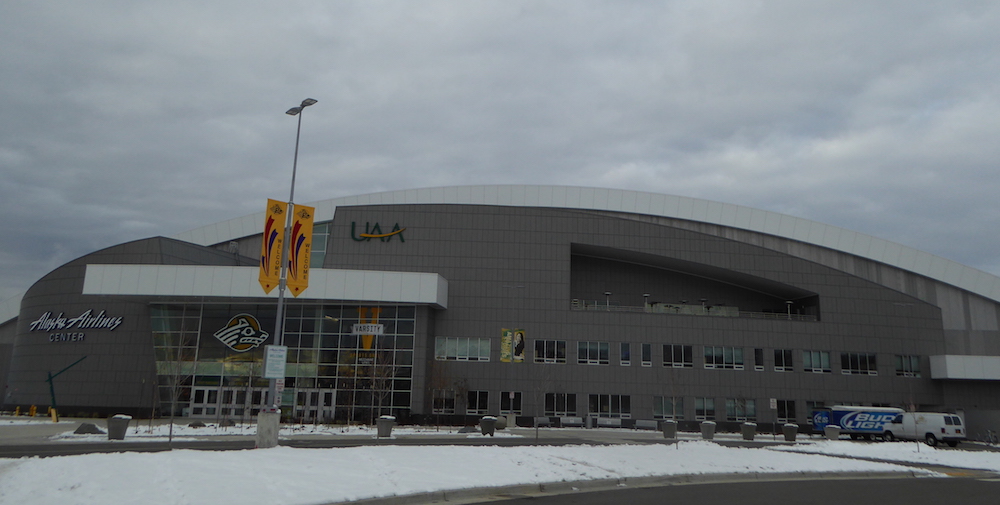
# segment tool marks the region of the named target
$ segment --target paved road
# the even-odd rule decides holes
[[[899,479],[803,480],[794,481],[718,483],[699,485],[679,485],[649,488],[623,488],[606,491],[574,493],[550,496],[513,497],[504,503],[508,505],[602,505],[620,503],[632,505],[690,504],[707,505],[773,505],[777,503],[793,503],[797,505],[892,504],[921,505],[996,505],[1000,500],[1000,479],[962,478],[906,478]]]

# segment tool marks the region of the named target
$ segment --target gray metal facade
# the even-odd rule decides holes
[[[488,391],[492,409],[498,411],[502,391],[522,392],[524,415],[542,414],[540,393],[576,394],[578,415],[587,415],[589,395],[629,395],[632,418],[652,419],[655,396],[684,397],[684,419],[695,420],[694,398],[714,398],[717,420],[725,421],[725,399],[755,399],[758,420],[771,422],[775,415],[768,410],[770,398],[795,401],[796,419],[805,423],[807,403],[915,404],[927,408],[965,408],[951,403],[942,384],[930,380],[927,356],[944,353],[947,346],[940,307],[904,292],[779,250],[764,237],[745,242],[667,223],[643,217],[571,210],[485,206],[403,205],[339,207],[331,230],[326,267],[438,272],[450,281],[450,308],[435,315],[434,337],[491,337],[491,361],[439,361],[443,374],[456,383],[460,413],[465,390]],[[658,301],[737,305],[740,310],[784,315],[787,301],[811,300],[817,319],[718,317],[625,310]],[[524,328],[530,344],[526,363],[498,363],[500,329],[508,327]],[[743,348],[744,369],[705,369],[705,346]],[[567,341],[566,364],[534,364],[531,342],[537,339]],[[845,375],[839,365],[841,352],[876,354],[877,375]],[[608,342],[611,353],[608,365],[578,364],[577,351],[579,342]],[[695,359],[692,368],[663,367],[663,344],[691,345]],[[802,351],[828,351],[834,364],[829,373],[803,373]],[[644,367],[634,358],[629,366],[620,366],[619,351],[621,342],[631,343],[634,355],[642,343],[652,344],[652,366]],[[357,230],[377,224],[383,232],[395,227],[405,228],[402,238],[356,240]],[[920,356],[920,377],[896,376],[895,355]],[[792,350],[792,371],[775,372],[775,350]],[[754,349],[763,349],[763,371],[754,370]],[[573,301],[590,301],[591,310],[574,310]],[[995,395],[984,394],[979,403],[995,402]],[[907,281],[931,288],[923,278]],[[778,244],[789,250],[801,245]]]
[[[795,409],[783,416],[805,424],[809,406],[841,403],[889,405],[965,412],[970,424],[991,422],[1000,410],[999,382],[931,379],[929,356],[948,354],[1000,355],[1000,306],[996,302],[906,270],[800,241],[698,221],[609,211],[463,204],[340,205],[330,226],[323,268],[437,273],[449,281],[449,302],[446,311],[420,307],[414,341],[410,415],[430,416],[443,409],[457,417],[478,415],[483,398],[489,413],[499,413],[509,391],[518,393],[522,417],[546,414],[546,398],[574,396],[576,416],[600,415],[636,420],[661,415],[663,398],[681,398],[680,420],[691,421],[707,416],[698,403],[712,399],[714,420],[776,422],[780,416],[769,407],[771,398]],[[145,385],[156,380],[148,306],[166,301],[155,297],[80,296],[84,264],[239,264],[247,259],[230,253],[228,242],[208,248],[165,239],[152,239],[93,253],[56,270],[34,285],[23,300],[9,367],[9,404],[47,403],[46,372],[56,372],[84,354],[87,358],[55,383],[60,404],[106,409],[143,408],[153,400]],[[27,326],[42,313],[56,309],[71,313],[99,310],[125,318],[119,329],[87,336],[85,342],[42,342]],[[487,360],[439,356],[438,338],[488,340]],[[501,329],[523,329],[527,340],[524,363],[501,363]],[[536,363],[536,342],[565,342],[565,363]],[[691,366],[664,366],[672,345],[691,348]],[[826,353],[830,370],[806,371],[806,353]],[[579,361],[580,342],[607,347],[607,356]],[[259,247],[260,235],[239,239],[239,251],[250,257]],[[745,407],[750,399],[754,413],[728,417],[727,402]],[[726,363],[711,363],[705,348],[726,350]],[[609,397],[618,404],[612,413],[590,412],[595,403],[602,408]],[[454,396],[454,404],[436,403],[434,390]],[[639,356],[644,343],[652,350],[646,367]],[[629,344],[630,360],[623,365],[622,344]],[[901,371],[897,357],[916,361]],[[742,354],[742,364],[728,360],[733,353]],[[296,303],[309,305],[308,291]],[[250,298],[233,303],[265,303]]]

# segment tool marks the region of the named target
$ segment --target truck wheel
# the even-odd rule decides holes
[[[925,443],[929,446],[934,447],[937,445],[938,441],[934,435],[935,434],[928,433],[925,439]]]
[[[892,432],[886,431],[883,435],[883,440],[887,442],[894,442],[895,438]]]

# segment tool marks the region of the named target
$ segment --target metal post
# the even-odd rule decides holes
[[[282,246],[279,276],[275,329],[275,345],[283,345],[284,307],[284,301],[287,282],[287,275],[290,251],[290,237],[294,211],[294,196],[301,128],[303,111],[305,107],[315,104],[316,100],[306,98],[299,106],[288,110],[286,114],[298,116],[291,182]],[[277,412],[277,379],[269,379],[268,398],[266,404],[271,412]]]
[[[302,117],[302,112],[305,107],[318,103],[315,99],[307,98],[298,106],[285,112],[289,115],[298,115],[290,193],[286,214],[286,219],[281,250],[274,341],[275,345],[282,346],[284,341],[283,337],[284,315],[284,298],[287,282],[287,277],[290,249],[290,238],[294,205],[294,195]],[[257,433],[257,446],[262,448],[273,447],[278,444],[278,430],[280,422],[277,393],[277,379],[271,377],[269,381],[267,398],[258,420]]]

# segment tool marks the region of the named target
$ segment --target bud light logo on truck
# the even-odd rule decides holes
[[[841,418],[840,424],[842,428],[846,430],[859,431],[882,432],[886,424],[891,423],[897,414],[890,413],[853,412]]]
[[[812,416],[813,420],[813,425],[820,429],[821,429],[830,423],[830,415],[829,411],[814,411]]]

